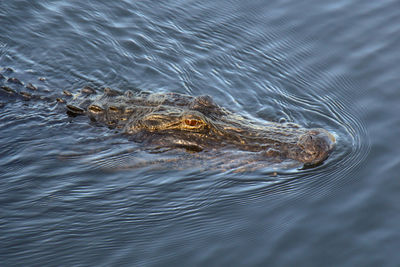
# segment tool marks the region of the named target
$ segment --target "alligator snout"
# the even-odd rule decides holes
[[[334,136],[326,130],[322,129],[313,129],[300,136],[298,141],[298,145],[302,151],[299,154],[297,159],[307,165],[314,165],[319,163],[325,160],[329,155],[333,149],[336,141]]]

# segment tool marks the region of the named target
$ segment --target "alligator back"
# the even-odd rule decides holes
[[[264,158],[273,158],[279,161],[290,159],[309,165],[319,164],[325,160],[334,148],[335,138],[327,131],[323,129],[308,129],[293,123],[257,122],[221,107],[214,102],[210,96],[192,96],[175,93],[160,93],[121,91],[108,88],[100,90],[87,86],[73,93],[65,91],[63,96],[53,98],[38,94],[36,86],[29,83],[25,84],[14,77],[12,69],[2,69],[0,95],[4,100],[17,99],[28,100],[37,99],[65,104],[67,114],[72,117],[81,115],[86,116],[95,123],[119,130],[135,142],[142,143],[146,146],[172,148],[183,148],[189,151],[210,151],[227,148],[258,153]]]

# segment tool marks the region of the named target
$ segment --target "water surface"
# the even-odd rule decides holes
[[[86,85],[124,90],[146,90],[152,92],[174,92],[192,95],[210,95],[220,105],[258,121],[295,122],[307,127],[323,127],[337,136],[337,147],[328,160],[316,168],[302,169],[265,166],[243,170],[238,165],[221,168],[208,168],[226,157],[223,153],[212,159],[199,162],[194,155],[181,151],[162,153],[141,150],[127,138],[105,127],[98,127],[85,118],[71,118],[66,115],[63,106],[50,101],[28,101],[0,98],[0,256],[5,266],[25,265],[90,266],[246,265],[297,266],[396,266],[400,260],[397,251],[399,245],[399,186],[397,181],[400,161],[398,156],[399,72],[400,19],[398,2],[392,0],[366,4],[360,1],[341,1],[329,4],[318,1],[181,1],[151,1],[87,1],[80,3],[60,1],[4,1],[0,3],[0,66],[13,68],[15,72],[11,75],[36,84],[41,94],[54,98],[66,90],[73,91]],[[166,159],[175,164],[164,165]]]

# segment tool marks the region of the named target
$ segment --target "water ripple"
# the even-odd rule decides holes
[[[326,195],[355,179],[370,150],[369,135],[362,119],[365,112],[357,101],[364,89],[356,82],[359,59],[385,50],[389,41],[380,43],[368,38],[352,42],[352,32],[340,27],[330,27],[342,9],[352,8],[362,19],[381,11],[379,5],[354,7],[355,3],[340,3],[325,5],[323,9],[308,10],[307,16],[297,16],[305,3],[289,1],[258,1],[246,2],[235,0],[222,4],[218,1],[118,1],[87,1],[78,3],[62,1],[1,1],[0,58],[1,66],[13,67],[17,78],[40,85],[37,93],[55,97],[65,89],[72,91],[85,85],[108,86],[124,90],[138,88],[154,92],[176,92],[194,95],[210,95],[222,106],[257,121],[290,121],[309,127],[323,127],[334,133],[337,140],[336,149],[324,164],[310,169],[302,169],[291,162],[258,164],[253,154],[244,152],[218,151],[210,155],[176,150],[142,150],[127,138],[105,127],[98,127],[85,118],[69,118],[62,107],[49,101],[27,102],[1,98],[0,115],[0,174],[0,194],[1,212],[7,219],[0,218],[7,230],[2,240],[6,241],[8,254],[34,265],[62,262],[77,265],[77,259],[84,259],[93,264],[100,259],[112,264],[135,253],[145,259],[134,258],[131,262],[156,263],[194,246],[174,248],[169,241],[176,241],[176,232],[189,244],[207,234],[219,235],[229,227],[199,227],[215,223],[225,226],[226,222],[214,218],[235,218],[234,229],[241,233],[246,230],[240,207],[257,205],[257,201],[267,202],[269,212],[291,200],[312,200]],[[363,30],[394,34],[398,26],[377,30],[398,14],[394,11],[376,19]],[[361,47],[357,53],[338,55],[341,44],[326,37],[339,34],[343,41]],[[221,248],[209,243],[200,245],[203,259]],[[97,249],[92,255],[105,255],[91,262],[86,254],[92,245]],[[287,223],[295,215],[281,214],[278,219]],[[47,77],[46,83],[38,83],[38,77]],[[283,226],[275,224],[268,226],[275,230]],[[309,21],[319,20],[323,25],[315,25]],[[154,254],[162,247],[170,250]],[[30,253],[24,255],[20,246]],[[347,76],[351,69],[355,76]]]

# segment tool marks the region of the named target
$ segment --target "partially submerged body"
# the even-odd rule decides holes
[[[304,128],[294,123],[256,122],[231,112],[219,106],[208,96],[191,96],[174,93],[153,93],[145,92],[135,93],[131,91],[123,92],[107,88],[101,93],[89,87],[85,87],[74,94],[65,92],[67,113],[72,116],[85,115],[95,122],[109,127],[118,129],[129,136],[134,141],[155,147],[176,148],[184,148],[189,151],[210,151],[216,149],[236,149],[242,151],[256,152],[267,159],[274,159],[281,161],[288,159],[297,161],[307,165],[315,165],[321,163],[329,156],[335,145],[335,138],[328,131],[319,128],[311,129]],[[18,93],[6,85],[12,84],[22,87],[23,83],[14,78],[6,78],[3,74],[1,78],[5,85],[0,87],[2,92],[10,95],[15,94],[26,99],[32,98],[32,94],[22,92]],[[29,83],[26,88],[32,91],[37,89]],[[65,102],[59,97],[56,101]]]
[[[324,129],[307,129],[293,123],[276,123],[272,122],[258,123],[253,122],[248,119],[233,113],[219,106],[208,96],[199,96],[195,97],[174,93],[151,93],[145,92],[135,93],[128,91],[124,93],[107,88],[100,94],[89,87],[85,87],[67,103],[68,112],[72,115],[86,115],[93,121],[109,127],[119,129],[130,136],[133,140],[162,147],[180,147],[192,151],[198,151],[228,148],[264,153],[265,157],[296,160],[308,165],[318,164],[327,158],[335,143],[335,137]]]

